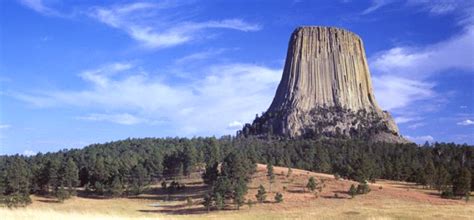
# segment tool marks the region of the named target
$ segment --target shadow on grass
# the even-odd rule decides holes
[[[287,189],[286,191],[290,193],[305,193],[308,192],[302,189]]]
[[[204,207],[195,207],[183,209],[181,209],[187,205],[168,205],[166,206],[160,206],[164,209],[154,210],[138,210],[136,211],[147,213],[157,213],[175,215],[196,215],[208,213],[208,212],[206,208]],[[233,211],[237,209],[234,209],[229,206],[224,209],[220,210],[211,209],[209,213],[216,212],[217,212]]]
[[[183,201],[187,199],[188,197],[192,199],[196,199],[201,198],[205,195],[204,194],[208,192],[209,188],[210,187],[203,185],[199,185],[201,186],[189,186],[182,190],[176,191],[172,193],[171,193],[164,189],[156,189],[153,194],[143,194],[135,196],[130,196],[126,198],[131,199],[139,199],[158,200],[167,201],[165,200],[178,201]]]
[[[57,200],[55,200],[41,199],[36,200],[43,203],[61,203]]]

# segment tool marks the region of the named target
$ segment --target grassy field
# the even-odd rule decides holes
[[[0,209],[0,216],[4,219],[33,219],[37,220],[68,219],[237,219],[256,219],[260,220],[269,219],[474,219],[474,202],[467,203],[461,200],[451,200],[441,199],[435,191],[425,189],[410,183],[380,180],[371,185],[372,192],[352,199],[346,192],[353,182],[346,180],[335,180],[332,175],[308,172],[303,170],[293,169],[293,174],[290,178],[286,177],[287,168],[275,167],[276,181],[272,186],[272,192],[267,195],[268,202],[263,204],[257,204],[251,207],[245,206],[238,210],[229,205],[226,210],[207,213],[200,203],[201,198],[206,189],[202,182],[197,178],[187,180],[187,191],[170,196],[172,201],[163,201],[166,195],[160,191],[159,187],[153,188],[151,193],[132,198],[114,199],[108,199],[76,197],[59,204],[54,199],[32,196],[33,202],[29,207],[10,210],[4,208]],[[265,166],[259,165],[258,170],[249,186],[248,198],[255,200],[256,188],[262,183],[269,191],[269,184],[265,176]],[[314,176],[318,180],[324,179],[326,186],[318,197],[303,188],[310,176]],[[272,203],[275,192],[281,192],[284,196],[284,203]],[[188,196],[193,197],[193,206],[187,206],[185,199]]]

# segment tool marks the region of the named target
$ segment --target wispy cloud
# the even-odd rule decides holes
[[[467,119],[463,121],[457,123],[457,125],[467,126],[470,125],[474,125],[474,121]]]
[[[147,122],[147,120],[143,119],[127,113],[117,114],[100,114],[94,113],[96,114],[91,114],[84,116],[82,116],[78,117],[78,119],[91,121],[108,122],[120,124],[125,125],[133,125],[145,122]]]
[[[256,113],[264,111],[269,105],[281,76],[281,69],[274,69],[263,66],[241,63],[230,63],[214,65],[192,70],[203,77],[199,79],[192,79],[184,84],[171,84],[162,78],[156,77],[138,67],[129,67],[128,63],[115,63],[102,66],[94,70],[88,70],[79,74],[82,79],[89,84],[88,88],[78,91],[66,90],[21,94],[14,97],[39,107],[53,107],[58,106],[79,108],[96,113],[77,117],[80,119],[92,121],[112,122],[127,125],[157,121],[165,121],[169,127],[173,127],[184,135],[215,135],[226,134],[231,130],[238,130],[237,122],[250,121]],[[206,129],[202,129],[202,122],[206,122]],[[122,71],[113,72],[118,69]]]
[[[470,25],[465,27],[463,32],[447,40],[435,44],[418,47],[396,47],[382,52],[371,58],[371,64],[375,71],[380,74],[395,74],[401,76],[419,79],[424,79],[441,72],[452,69],[473,71],[474,69],[474,44],[474,25]]]
[[[11,127],[11,125],[7,124],[0,124],[0,129],[7,129]]]
[[[472,1],[468,0],[371,0],[370,6],[364,10],[361,14],[366,15],[374,12],[393,3],[403,3],[397,7],[405,6],[421,8],[422,11],[426,11],[433,15],[442,15],[453,12],[460,9],[465,9],[465,5],[472,6]]]
[[[58,12],[49,7],[46,6],[42,0],[20,0],[20,4],[21,3],[25,6],[35,11],[44,15],[58,15]]]
[[[416,121],[418,121],[423,118],[419,117],[410,117],[404,116],[400,116],[393,119],[397,122],[396,123],[400,124]]]
[[[229,29],[247,32],[250,31],[256,31],[261,29],[261,25],[250,23],[238,18],[219,20],[213,20],[200,22],[178,19],[168,19],[163,15],[162,10],[175,6],[166,2],[162,4],[140,2],[131,4],[118,5],[110,7],[97,7],[91,10],[88,14],[99,21],[111,27],[119,29],[127,33],[130,37],[139,42],[146,48],[162,48],[174,46],[186,43],[203,37],[200,33],[207,29]]]
[[[406,2],[408,6],[412,6],[421,7],[422,9],[427,11],[432,14],[437,15],[441,15],[446,14],[452,12],[466,4],[470,2],[470,0],[406,0]]]
[[[416,101],[420,100],[424,100],[436,96],[433,88],[435,84],[431,83],[427,83],[417,80],[410,79],[396,76],[396,74],[385,74],[387,75],[375,76],[373,77],[375,93],[378,101],[382,108],[386,110],[391,110],[391,111],[406,107]]]
[[[377,53],[369,59],[370,66],[373,74],[375,93],[378,99],[382,108],[390,110],[399,118],[410,118],[417,117],[427,111],[431,111],[430,106],[443,99],[443,94],[437,94],[434,87],[439,83],[433,82],[434,76],[445,73],[449,71],[459,71],[474,72],[474,43],[474,25],[471,23],[464,23],[463,31],[443,41],[432,44],[416,46],[397,46]],[[414,123],[407,126],[413,129],[426,124],[421,121],[406,121],[402,120],[398,123]],[[456,9],[460,13],[465,13],[465,9]]]
[[[362,12],[363,15],[371,13],[389,4],[394,2],[396,0],[372,0],[371,3],[371,5]]]
[[[208,59],[212,57],[214,57],[223,53],[229,49],[219,48],[221,49],[210,49],[203,51],[198,52],[190,54],[180,58],[175,61],[176,64],[187,64],[191,62],[194,62]]]

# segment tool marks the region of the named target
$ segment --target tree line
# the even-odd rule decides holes
[[[62,150],[58,152],[39,154],[29,157],[20,155],[0,156],[0,201],[10,206],[26,205],[31,203],[30,194],[53,195],[61,201],[75,195],[77,187],[82,187],[87,195],[110,197],[123,197],[141,194],[151,183],[164,182],[165,186],[171,181],[170,190],[178,190],[185,186],[179,183],[180,178],[185,178],[195,171],[203,171],[203,179],[210,189],[206,197],[211,207],[222,208],[225,201],[234,201],[238,209],[244,202],[243,198],[247,191],[247,184],[255,168],[255,163],[260,163],[304,169],[319,172],[332,173],[338,176],[359,181],[374,181],[378,178],[416,182],[427,187],[439,190],[441,195],[448,198],[461,197],[474,188],[474,147],[449,143],[437,143],[420,146],[412,144],[374,143],[349,139],[325,139],[313,140],[305,139],[291,140],[252,138],[235,138],[228,135],[218,139],[213,137],[205,138],[155,138],[129,139],[101,144],[94,144],[81,149]]]

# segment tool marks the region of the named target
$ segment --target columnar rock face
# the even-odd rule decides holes
[[[261,117],[257,117],[252,125],[246,125],[240,134],[247,135],[264,135],[269,134],[293,138],[298,137],[317,137],[322,136],[363,138],[375,141],[406,142],[406,140],[400,137],[398,129],[389,113],[381,110],[376,102],[372,87],[369,70],[362,41],[359,36],[346,30],[330,27],[300,27],[295,30],[291,36],[282,78],[271,106]]]

